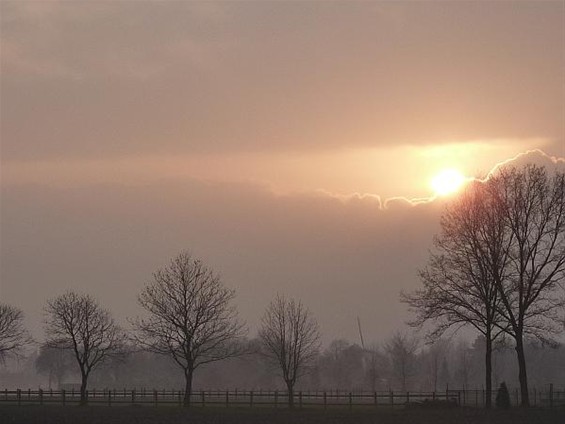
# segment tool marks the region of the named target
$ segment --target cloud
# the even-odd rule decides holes
[[[255,328],[264,306],[278,291],[302,298],[318,316],[326,338],[341,337],[354,338],[356,315],[367,325],[367,338],[379,339],[403,324],[407,312],[398,302],[398,292],[418,287],[417,269],[425,264],[428,250],[439,227],[439,219],[448,198],[419,203],[396,199],[383,208],[379,196],[367,195],[335,196],[324,192],[277,195],[259,186],[186,180],[182,182],[169,180],[135,185],[103,184],[69,187],[52,187],[36,184],[2,186],[2,195],[0,295],[2,299],[24,308],[36,333],[40,335],[41,309],[46,298],[69,288],[92,292],[121,319],[138,313],[134,298],[156,269],[181,250],[188,248],[220,271],[227,284],[237,289],[237,303],[245,319]],[[528,157],[552,160],[540,152],[529,152]]]
[[[473,4],[469,2],[385,4],[334,2],[321,4],[289,2],[0,2],[2,145],[2,196],[0,292],[2,299],[23,306],[38,334],[44,299],[69,287],[93,292],[121,318],[136,314],[135,296],[154,270],[185,247],[210,262],[238,292],[238,306],[252,327],[276,291],[299,297],[317,314],[327,337],[354,337],[357,315],[367,325],[367,339],[383,337],[407,318],[397,301],[399,290],[418,286],[416,270],[424,263],[446,199],[427,198],[427,178],[441,167],[458,165],[472,176],[527,148],[544,148],[514,157],[510,164],[529,160],[561,164],[549,154],[563,151],[563,3],[559,2]]]
[[[497,164],[489,173],[487,177],[495,173],[500,169],[509,166],[520,167],[526,164],[533,164],[545,167],[552,171],[565,171],[565,158],[550,155],[539,149],[534,149],[519,153],[515,156]]]
[[[308,3],[112,2],[48,2],[48,7],[29,2],[2,2],[0,37],[2,41],[2,146],[4,159],[103,158],[134,154],[273,153],[336,151],[343,148],[374,149],[502,139],[519,140],[539,138],[562,142],[563,97],[562,82],[563,44],[562,3],[544,1],[534,6],[523,4],[493,4],[477,6],[459,2],[451,4],[392,4],[381,7],[366,3],[330,3],[314,6]]]
[[[358,314],[366,322],[375,322],[374,337],[389,330],[394,319],[398,325],[404,316],[396,304],[398,289],[413,287],[415,273],[410,264],[420,261],[426,250],[418,251],[412,246],[428,244],[435,225],[434,208],[403,208],[402,213],[388,213],[381,209],[379,199],[373,196],[353,196],[347,200],[325,195],[276,195],[256,187],[191,181],[184,183],[164,183],[133,187],[110,185],[67,188],[51,188],[35,185],[4,187],[2,193],[1,295],[3,299],[23,307],[38,335],[42,304],[49,296],[69,288],[92,292],[122,319],[137,313],[134,298],[153,271],[182,249],[189,248],[220,271],[227,284],[238,289],[237,303],[243,315],[254,328],[266,304],[278,291],[300,297],[314,310],[322,324],[327,337],[348,336]]]

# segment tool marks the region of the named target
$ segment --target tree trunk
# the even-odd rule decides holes
[[[186,369],[188,370],[185,370],[185,392],[184,396],[183,405],[185,407],[190,407],[191,401],[192,388],[193,372],[194,370],[190,369]]]
[[[519,377],[521,396],[521,407],[530,407],[529,398],[528,387],[525,355],[522,334],[517,332],[516,337],[516,346],[515,348],[517,353],[519,372]]]
[[[88,400],[87,399],[86,393],[87,387],[88,373],[84,371],[81,371],[81,377],[80,398],[80,405],[86,405]]]
[[[288,394],[288,403],[290,409],[294,408],[294,383],[291,381],[286,381]]]
[[[492,405],[492,340],[491,331],[487,329],[486,340],[485,367],[485,375],[486,391],[485,406],[488,410]]]

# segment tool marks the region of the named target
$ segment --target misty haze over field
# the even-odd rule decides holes
[[[23,309],[26,325],[36,340],[42,343],[45,300],[69,290],[92,294],[127,329],[128,320],[142,314],[136,298],[157,270],[186,248],[220,274],[225,285],[236,290],[235,305],[249,328],[248,338],[255,338],[264,309],[278,293],[300,299],[318,320],[325,350],[335,339],[360,344],[358,318],[366,344],[381,344],[398,330],[411,332],[405,324],[411,317],[398,295],[421,287],[417,271],[425,266],[445,208],[458,194],[441,196],[430,187],[430,180],[443,169],[457,169],[468,180],[485,177],[500,164],[534,163],[562,171],[565,163],[565,4],[561,2],[141,2],[39,2],[6,0],[0,3],[0,104],[1,110],[0,301]],[[554,375],[563,376],[563,348],[540,356],[539,363],[555,364],[531,373],[541,385]],[[145,377],[134,374],[152,359],[140,355],[131,374],[132,384],[147,384]],[[196,384],[231,385],[209,369]],[[249,385],[276,386],[262,367]],[[480,348],[472,349],[477,333],[463,331],[470,352],[480,358]],[[167,364],[155,360],[166,382],[176,382]],[[515,377],[515,368],[499,368],[496,382]],[[224,366],[248,370],[249,362],[236,358]],[[499,353],[498,366],[513,359],[510,348]],[[326,384],[355,387],[333,375]],[[107,386],[116,376],[109,371],[98,380]],[[457,351],[456,342],[449,352],[450,364],[457,364]],[[419,377],[414,387],[425,387],[428,377]],[[29,382],[45,381],[36,375],[26,374]]]

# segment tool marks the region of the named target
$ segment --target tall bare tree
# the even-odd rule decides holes
[[[498,217],[503,223],[511,241],[508,251],[509,261],[509,271],[504,274],[494,274],[501,302],[500,312],[508,323],[506,331],[515,339],[521,391],[521,402],[523,406],[529,406],[529,398],[526,359],[524,349],[524,336],[532,335],[544,341],[552,342],[552,335],[559,332],[561,328],[559,321],[564,302],[563,295],[563,279],[565,275],[565,174],[562,170],[549,174],[546,168],[533,165],[527,165],[521,168],[508,167],[491,176],[487,183]]]
[[[85,404],[87,400],[86,390],[90,373],[110,357],[122,355],[124,335],[107,310],[101,307],[93,297],[87,294],[81,294],[69,291],[48,301],[45,308],[46,318],[45,322],[46,336],[46,346],[59,349],[67,349],[73,352],[81,374],[81,386],[80,390],[81,404]]]
[[[0,303],[0,362],[3,362],[8,355],[16,353],[32,341],[23,323],[24,316],[21,310],[8,304]]]
[[[320,337],[318,324],[309,310],[300,302],[277,295],[267,308],[263,316],[259,336],[263,346],[263,352],[279,369],[287,387],[288,393],[288,402],[291,409],[294,405],[294,386],[298,379],[306,373],[318,353],[320,345],[319,341]]]
[[[436,340],[450,328],[458,329],[463,326],[471,326],[484,336],[486,344],[485,365],[486,407],[490,409],[492,396],[492,361],[493,343],[505,327],[499,309],[501,301],[496,282],[496,278],[505,278],[509,262],[509,246],[511,239],[506,231],[504,222],[497,214],[494,201],[483,183],[476,182],[469,185],[459,198],[447,207],[441,219],[441,232],[434,240],[434,250],[431,254],[427,267],[419,272],[423,288],[409,294],[401,293],[401,300],[409,305],[416,318],[410,324],[419,328],[430,321],[434,326],[427,336],[428,340]]]
[[[168,266],[160,269],[153,274],[153,281],[148,284],[138,297],[138,301],[148,314],[146,318],[134,320],[134,324],[137,330],[136,339],[141,346],[152,352],[170,356],[183,371],[185,379],[184,406],[190,406],[193,376],[196,369],[201,365],[240,355],[245,351],[239,340],[244,334],[244,324],[239,321],[236,309],[232,304],[235,294],[234,290],[226,288],[218,276],[200,260],[194,258],[187,252],[182,252],[170,262]]]
[[[560,331],[559,314],[563,307],[563,279],[565,275],[565,174],[559,170],[550,175],[546,168],[533,165],[519,167],[504,167],[491,174],[486,181],[474,185],[474,195],[460,202],[466,207],[454,206],[442,220],[442,234],[436,244],[440,253],[432,256],[429,267],[421,273],[425,289],[403,298],[419,313],[417,320],[435,320],[439,322],[437,332],[457,323],[472,325],[485,335],[487,343],[487,386],[490,367],[488,358],[491,354],[493,337],[502,330],[514,338],[518,364],[522,406],[529,406],[529,399],[526,360],[524,349],[524,338],[529,335],[551,343],[554,334]],[[458,224],[450,227],[445,225],[453,222]]]

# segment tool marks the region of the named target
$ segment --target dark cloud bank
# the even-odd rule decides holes
[[[367,339],[381,339],[402,326],[408,315],[398,300],[399,291],[418,287],[417,269],[425,264],[445,201],[437,200],[416,205],[400,200],[389,202],[387,208],[382,208],[378,198],[369,196],[338,199],[325,194],[277,196],[259,187],[208,183],[194,180],[185,182],[165,181],[144,186],[103,185],[63,189],[37,185],[11,186],[2,188],[1,249],[1,299],[23,308],[35,333],[40,334],[41,312],[45,299],[69,288],[93,293],[122,320],[137,313],[136,296],[156,268],[165,264],[182,249],[189,249],[222,274],[225,283],[237,290],[237,304],[242,316],[250,324],[252,336],[265,306],[277,292],[301,298],[318,317],[326,340],[338,337],[356,339],[356,316],[360,317],[364,325]],[[534,161],[551,165],[550,159],[535,152],[518,158],[515,163]]]

